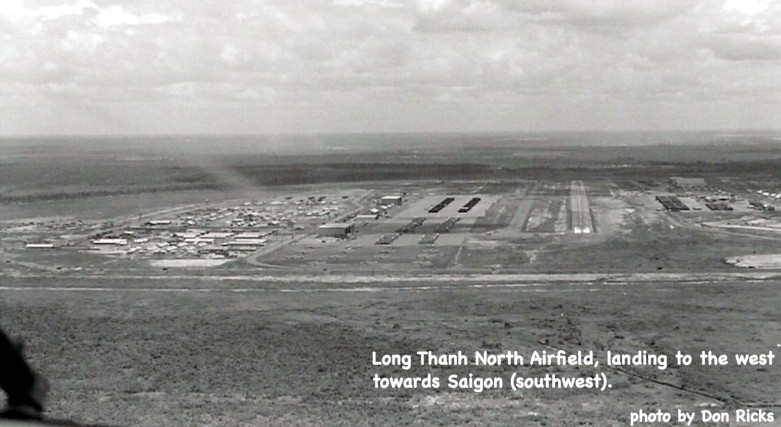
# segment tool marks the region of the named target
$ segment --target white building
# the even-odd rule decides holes
[[[321,236],[340,237],[346,237],[350,234],[354,232],[354,223],[328,223],[322,225],[318,227],[317,234]]]
[[[402,204],[402,196],[398,195],[386,195],[381,198],[380,203],[380,204],[385,205],[390,205],[401,206]]]
[[[378,213],[364,213],[356,216],[355,219],[364,221],[371,220],[376,220],[380,217]]]
[[[128,243],[127,239],[119,238],[105,238],[103,239],[97,239],[92,241],[92,244],[99,245],[109,245],[124,246],[128,244]]]
[[[24,248],[31,249],[50,249],[54,248],[54,244],[50,243],[27,243]]]

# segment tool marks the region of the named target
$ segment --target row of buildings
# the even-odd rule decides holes
[[[383,212],[395,206],[399,206],[403,205],[403,196],[399,195],[385,195],[380,198],[377,203],[377,207],[372,208],[355,216],[353,220],[358,221],[377,220]],[[347,237],[355,232],[355,222],[333,222],[324,224],[318,227],[317,234],[324,237],[334,237],[343,238]]]

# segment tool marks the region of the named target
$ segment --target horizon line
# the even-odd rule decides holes
[[[423,131],[350,131],[337,132],[333,131],[317,132],[263,132],[241,133],[127,133],[73,133],[53,134],[49,133],[35,134],[0,134],[0,139],[49,138],[95,138],[99,137],[118,138],[124,137],[139,138],[168,137],[299,137],[334,136],[383,135],[525,135],[548,134],[659,134],[672,133],[687,134],[710,133],[762,133],[781,132],[781,128],[745,128],[743,129],[648,129],[626,130],[500,130],[493,131],[483,130]]]

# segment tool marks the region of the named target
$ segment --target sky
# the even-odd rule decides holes
[[[131,0],[3,0],[0,9],[0,135],[117,134],[231,134],[282,133],[642,130],[702,130],[781,129],[781,0]]]

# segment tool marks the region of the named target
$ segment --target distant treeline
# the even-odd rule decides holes
[[[98,197],[155,193],[174,191],[211,190],[215,190],[224,189],[224,186],[212,183],[188,183],[186,184],[174,184],[153,186],[123,187],[88,189],[77,191],[66,191],[34,192],[10,194],[0,194],[0,203],[40,202],[47,201],[68,200],[93,197]]]
[[[305,184],[335,182],[351,182],[416,179],[457,179],[487,177],[500,173],[502,169],[482,164],[425,164],[403,163],[330,163],[328,164],[301,164],[278,166],[258,166],[244,165],[235,167],[235,171],[261,185],[272,185]]]
[[[249,164],[247,160],[223,163],[213,171],[208,165],[171,168],[157,172],[158,176],[147,176],[156,172],[146,168],[126,174],[124,182],[115,178],[110,182],[98,182],[79,188],[57,188],[56,184],[47,188],[7,190],[0,194],[0,203],[51,201],[107,196],[199,190],[224,190],[242,184],[240,179],[221,179],[221,174],[236,175],[257,186],[274,186],[307,184],[385,181],[428,180],[544,180],[566,182],[574,179],[585,180],[611,180],[666,179],[672,176],[700,176],[704,177],[735,176],[781,177],[781,160],[705,162],[645,162],[624,158],[622,162],[585,162],[581,164],[570,162],[556,164],[549,161],[535,165],[523,164],[502,166],[484,163],[436,163],[378,162],[347,162],[268,164]],[[96,177],[97,182],[105,177]],[[150,183],[151,178],[158,183]]]
[[[564,180],[594,178],[598,179],[647,177],[662,178],[678,175],[686,175],[721,176],[735,174],[745,175],[758,174],[781,175],[781,162],[777,160],[768,161],[750,161],[715,163],[699,162],[672,163],[668,162],[651,162],[628,165],[620,165],[613,163],[594,163],[583,166],[566,165],[558,167],[547,164],[539,166],[502,167],[477,163],[467,163],[447,164],[358,162],[317,164],[295,164],[274,166],[266,165],[239,165],[232,167],[235,171],[259,185],[278,185],[338,182],[384,181],[416,179],[421,180],[537,179]]]

